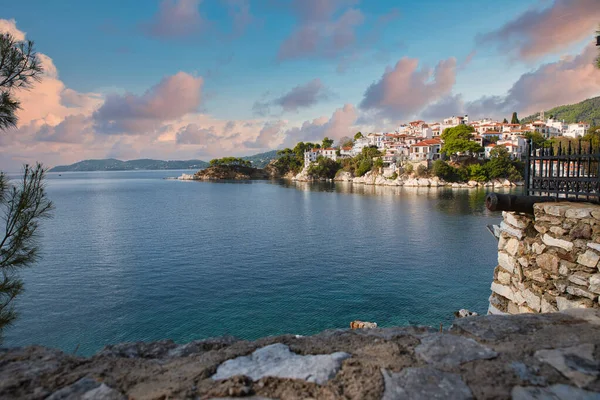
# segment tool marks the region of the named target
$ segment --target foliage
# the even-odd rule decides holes
[[[428,171],[427,167],[421,164],[417,166],[416,172],[416,176],[419,177],[426,177],[428,173]]]
[[[458,181],[460,177],[459,177],[457,169],[453,167],[446,162],[442,160],[436,160],[432,166],[432,174],[448,182],[453,182]]]
[[[462,124],[455,127],[444,129],[441,138],[444,142],[441,152],[450,155],[461,153],[467,153],[475,154],[482,151],[481,146],[475,142],[471,141],[473,135],[474,129],[472,126]]]
[[[373,170],[377,170],[376,171],[382,168],[383,166],[383,161],[381,157],[377,157],[373,163]]]
[[[600,52],[599,54],[595,60],[595,63],[596,67],[600,69]],[[600,36],[600,25],[597,31],[596,30],[596,34],[599,38]]]
[[[209,162],[210,166],[232,166],[251,167],[252,163],[249,161],[245,160],[241,158],[231,157],[226,157],[218,159],[213,159]]]
[[[600,96],[598,97],[588,99],[576,104],[559,106],[545,112],[548,115],[552,114],[556,120],[564,120],[566,124],[575,123],[582,121],[588,122],[592,125],[600,125]],[[536,114],[522,119],[522,123],[527,123],[536,119]]]
[[[600,126],[594,126],[596,127],[591,127],[588,131],[588,133],[581,139],[588,142],[589,142],[592,147],[595,148],[599,148],[600,146]]]
[[[307,171],[308,175],[314,178],[322,178],[333,179],[338,171],[341,167],[340,163],[333,160],[325,157],[319,156],[316,162],[311,164]]]
[[[537,132],[527,132],[523,135],[528,139],[531,139],[532,143],[535,147],[541,147],[545,145],[547,141],[541,133]]]
[[[512,115],[511,124],[518,124],[520,123],[518,117],[516,110]]]
[[[322,148],[331,148],[334,142],[334,140],[330,139],[327,137],[325,137],[322,142]]]
[[[354,140],[359,140],[357,139],[363,138],[363,134],[361,132],[357,132],[354,136]]]
[[[488,176],[486,168],[483,165],[479,164],[472,164],[467,167],[468,171],[469,180],[473,180],[479,182],[484,182],[488,180]]]
[[[503,120],[504,125],[505,124],[509,123],[508,122],[508,121],[505,117]]]
[[[522,179],[522,175],[520,171],[522,167],[519,162],[516,162],[511,159],[507,149],[503,147],[495,147],[490,153],[490,158],[486,164],[484,165],[489,179],[506,178],[513,181],[517,181]]]
[[[285,175],[287,173],[291,171],[295,174],[299,173],[303,167],[304,160],[303,153],[300,157],[293,149],[286,148],[277,152],[278,158],[273,165],[281,175]]]
[[[409,163],[404,167],[404,173],[408,174],[409,175],[413,173],[414,169],[414,168],[413,164]]]
[[[30,266],[38,259],[39,248],[36,238],[40,220],[51,216],[53,205],[47,198],[44,183],[46,171],[41,164],[37,164],[34,168],[25,164],[23,178],[16,184],[12,184],[4,173],[0,172],[0,207],[2,211],[4,226],[4,235],[0,237],[0,331],[12,323],[16,319],[16,314],[12,300],[23,291],[23,283],[16,273],[18,269]]]
[[[352,158],[346,158],[341,160],[341,164],[344,171],[350,172],[354,174],[354,176],[362,176],[374,168],[374,163],[373,158],[381,157],[382,153],[375,147],[365,147],[360,154]]]
[[[32,41],[25,42],[16,40],[12,35],[8,34],[0,34],[0,131],[16,125],[18,119],[15,112],[20,108],[20,103],[13,95],[14,89],[27,89],[31,87],[34,82],[40,80],[43,69]]]
[[[398,176],[397,172],[395,172],[390,176],[387,178],[390,180],[395,180],[399,177]]]
[[[354,143],[354,140],[346,136],[345,136],[339,139],[339,147],[343,148],[344,147],[352,147]]]
[[[241,158],[251,162],[253,167],[258,168],[263,168],[267,166],[270,162],[278,158],[278,153],[276,150],[255,154],[250,156],[245,156]]]

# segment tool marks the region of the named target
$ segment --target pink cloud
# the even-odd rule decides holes
[[[555,53],[566,48],[570,45],[592,37],[600,21],[600,5],[598,0],[555,0],[549,8],[533,8],[496,30],[479,37],[478,41],[480,45],[494,43],[498,45],[500,49],[526,60],[533,60],[550,53]]]
[[[293,147],[297,142],[304,141],[314,142],[322,140],[326,136],[330,138],[337,139],[346,136],[354,135],[356,131],[355,124],[358,118],[358,113],[355,107],[351,104],[346,104],[341,108],[336,109],[330,118],[324,117],[317,118],[310,121],[305,121],[301,127],[296,127],[289,129],[285,132],[285,136],[284,147]]]
[[[582,53],[574,57],[566,57],[556,62],[544,64],[532,71],[523,75],[513,85],[505,96],[496,96],[486,97],[467,104],[466,108],[471,112],[484,113],[491,115],[506,115],[513,111],[517,111],[522,115],[528,115],[560,105],[577,103],[587,98],[600,95],[600,71],[594,65],[594,60],[597,55],[597,50],[593,44],[589,44]]]
[[[405,57],[398,61],[393,68],[387,68],[380,80],[368,87],[360,104],[360,108],[366,111],[372,111],[382,116],[394,119],[409,117],[418,112],[430,104],[449,94],[454,86],[456,78],[456,59],[452,58],[442,61],[433,69],[425,68],[419,69],[419,60]]]
[[[20,30],[16,26],[16,21],[13,19],[8,20],[4,19],[0,19],[0,33],[7,33],[12,35],[17,41],[21,41],[25,40],[26,33]]]
[[[208,22],[200,15],[199,6],[202,0],[162,0],[157,13],[152,20],[142,25],[142,28],[148,35],[160,38],[180,38],[196,34],[200,32],[207,27]]]
[[[289,37],[281,44],[278,54],[278,60],[284,60],[311,56],[332,57],[351,47],[356,41],[355,29],[364,23],[364,16],[360,10],[346,7],[353,6],[358,1],[350,0],[296,0],[292,2],[292,7],[299,19],[299,25],[294,29]],[[344,11],[338,15],[342,9]]]
[[[244,142],[244,145],[248,148],[255,148],[266,149],[275,147],[281,143],[282,135],[282,130],[286,125],[285,121],[279,121],[269,122],[265,123],[258,136],[253,140]]]
[[[98,130],[105,133],[111,133],[138,134],[147,131],[153,131],[163,122],[176,119],[197,110],[201,102],[201,90],[204,79],[180,72],[174,75],[164,78],[160,83],[151,88],[142,97],[130,93],[123,95],[109,95],[104,103],[94,114],[94,119]]]

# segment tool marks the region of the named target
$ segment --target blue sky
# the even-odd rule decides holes
[[[357,128],[391,130],[401,121],[419,117],[441,118],[445,113],[466,112],[499,117],[513,109],[524,114],[545,107],[600,94],[598,78],[582,64],[591,56],[590,43],[596,23],[600,22],[600,4],[595,0],[426,0],[422,1],[296,0],[261,0],[69,1],[12,2],[1,7],[0,19],[36,43],[37,51],[48,57],[58,71],[52,78],[63,85],[56,90],[88,96],[86,104],[67,104],[65,95],[57,94],[60,104],[48,105],[48,113],[27,117],[25,109],[18,129],[0,140],[12,153],[0,155],[0,165],[40,158],[51,164],[74,161],[73,149],[81,149],[80,156],[154,156],[164,158],[208,157],[234,153],[252,153],[327,134],[339,138]],[[539,99],[520,88],[563,77],[574,78],[565,69],[593,80],[589,88],[558,95],[553,100]],[[151,103],[165,101],[172,108],[153,117]],[[170,88],[197,87],[199,94],[188,93],[179,98]],[[122,107],[118,122],[108,111],[116,109]],[[561,36],[547,37],[548,24]],[[566,65],[566,58],[581,56],[572,66]],[[442,63],[437,75],[432,73],[435,66]],[[71,115],[70,124],[59,125]],[[179,80],[168,80],[180,73]]]

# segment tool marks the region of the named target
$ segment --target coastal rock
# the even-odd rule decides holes
[[[89,378],[83,378],[71,385],[57,391],[45,399],[48,400],[76,400],[80,399],[91,400],[125,400],[126,397],[117,391],[102,383]]]
[[[441,371],[430,367],[424,367],[420,368],[405,368],[399,373],[393,373],[382,368],[381,374],[384,376],[385,389],[382,400],[410,399],[420,400],[433,399],[455,399],[457,400],[474,398],[471,391],[461,378],[460,375]]]
[[[415,348],[415,354],[428,363],[436,367],[457,366],[470,361],[481,359],[488,359],[496,357],[497,353],[472,339],[450,334],[438,334],[440,333],[421,338],[421,344]]]
[[[226,379],[238,375],[245,375],[255,381],[268,376],[284,378],[299,379],[319,384],[323,384],[335,376],[340,368],[342,361],[351,356],[343,351],[330,354],[301,356],[291,352],[288,346],[280,343],[276,343],[257,350],[249,356],[242,356],[225,362],[218,367],[216,374],[212,376],[213,380]]]
[[[513,388],[511,395],[513,400],[598,400],[598,393],[593,392],[568,385],[560,384],[547,387],[532,386],[528,387],[517,386]]]
[[[254,180],[269,179],[272,177],[265,170],[251,167],[232,165],[216,165],[197,172],[193,175],[195,180]]]
[[[582,387],[595,380],[600,374],[600,363],[594,359],[594,345],[588,344],[581,345],[568,348],[562,348],[550,350],[540,350],[535,353],[535,357],[541,361],[549,364],[560,372],[578,386]]]

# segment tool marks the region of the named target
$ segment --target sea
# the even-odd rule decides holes
[[[283,181],[206,182],[167,180],[186,171],[131,171],[48,173],[47,192],[55,207],[53,219],[42,221],[40,232],[41,260],[20,272],[26,290],[15,302],[18,320],[4,332],[4,348],[37,344],[89,356],[112,343],[169,339],[179,343],[225,335],[246,339],[283,334],[310,335],[328,329],[347,328],[352,320],[375,322],[381,327],[421,325],[450,327],[456,311],[463,308],[486,314],[498,243],[486,226],[500,223],[501,213],[488,211],[484,205],[485,189],[415,188],[369,186],[344,183],[307,183]]]

